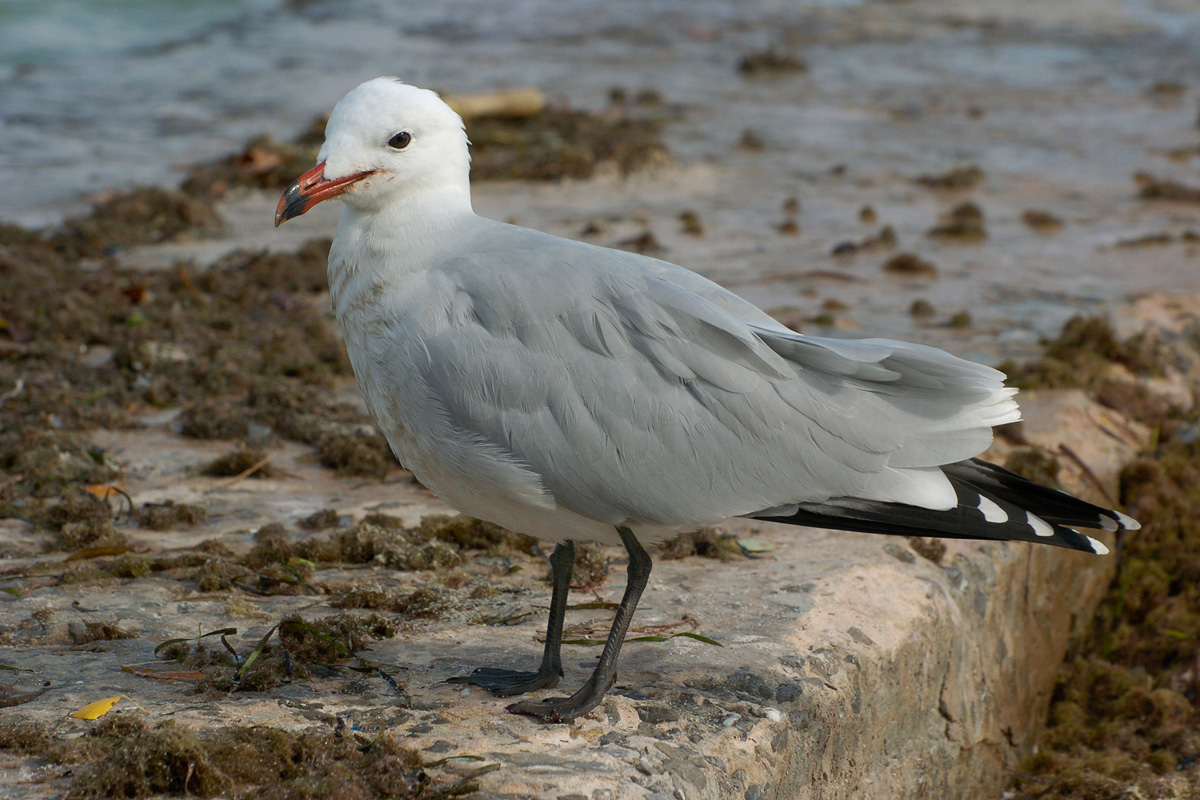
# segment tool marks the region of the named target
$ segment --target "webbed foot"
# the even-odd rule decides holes
[[[446,683],[463,684],[477,686],[486,690],[495,696],[504,697],[519,695],[540,689],[554,687],[559,682],[560,674],[549,671],[524,672],[499,668],[482,667],[474,670],[471,674],[449,678]]]

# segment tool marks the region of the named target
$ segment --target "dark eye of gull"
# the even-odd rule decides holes
[[[402,130],[401,132],[397,133],[388,141],[388,145],[397,150],[406,148],[412,139],[411,133]]]

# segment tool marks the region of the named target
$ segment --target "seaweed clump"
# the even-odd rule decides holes
[[[395,590],[372,585],[357,585],[332,602],[333,607],[348,609],[375,609],[398,614],[408,619],[444,619],[465,607],[462,597],[454,590],[434,585],[422,587],[409,592]]]
[[[1076,316],[1068,320],[1057,338],[1045,343],[1042,358],[1022,365],[1006,362],[999,367],[1010,377],[1010,383],[1021,388],[1048,388],[1092,386],[1104,379],[1114,364],[1123,366],[1135,375],[1157,375],[1163,371],[1164,356],[1156,346],[1153,338],[1147,335],[1136,336],[1128,341],[1121,341],[1107,320],[1096,316]]]
[[[117,547],[127,544],[125,536],[115,527],[113,510],[103,501],[94,495],[84,491],[68,491],[58,502],[40,505],[33,518],[44,527],[54,532],[52,547],[59,550],[76,550],[87,547]]]
[[[1021,219],[1024,224],[1036,232],[1046,234],[1060,231],[1064,224],[1061,218],[1048,211],[1041,209],[1027,209],[1021,213]]]
[[[104,484],[118,477],[121,471],[108,460],[100,449],[88,444],[83,437],[67,431],[22,426],[18,424],[0,431],[0,469],[8,477],[0,486],[0,516],[27,518],[59,534],[61,549],[72,549],[115,535],[112,510],[99,498],[84,491],[80,487]]]
[[[1127,466],[1121,476],[1121,499],[1144,527],[1123,540],[1122,565],[1100,608],[1090,635],[1060,672],[1040,752],[1026,759],[1020,770],[1030,778],[1018,780],[1018,797],[1028,800],[1123,797],[1194,797],[1200,758],[1200,588],[1200,442],[1168,440],[1153,453]]]
[[[78,623],[69,623],[68,632],[74,644],[84,644],[96,641],[111,641],[124,639],[137,638],[138,634],[123,629],[116,621],[108,622],[86,621]]]
[[[352,527],[324,540],[311,539],[298,544],[300,556],[323,562],[374,563],[404,570],[434,570],[457,566],[466,558],[461,552],[468,549],[483,550],[491,553],[528,551],[531,539],[507,531],[500,527],[465,516],[428,515],[415,527],[406,527],[400,519],[381,514],[371,514]]]
[[[265,451],[253,448],[239,447],[209,462],[203,469],[204,474],[213,477],[235,477],[248,473],[248,477],[263,478],[269,478],[275,473],[268,461],[268,456]]]
[[[596,113],[549,107],[529,116],[490,115],[471,118],[469,129],[472,148],[472,179],[477,180],[554,180],[592,177],[600,164],[613,164],[623,176],[667,159],[667,150],[661,139],[661,120],[629,113],[622,92],[613,97],[613,108]],[[253,140],[239,153],[191,169],[179,195],[205,199],[222,196],[236,186],[280,191],[314,164],[328,117],[320,116],[294,142],[277,142],[267,136]],[[661,103],[652,92],[638,95],[637,105],[652,107]]]
[[[317,152],[324,137],[324,127],[328,117],[322,115],[314,119],[309,128],[293,142],[277,142],[269,136],[262,136],[252,141],[239,153],[191,168],[181,188],[184,193],[196,198],[220,198],[236,186],[281,191],[297,177],[315,164]]]
[[[148,409],[183,407],[180,425],[185,436],[242,438],[274,434],[313,445],[325,463],[342,472],[379,477],[396,463],[388,448],[363,411],[330,399],[352,375],[343,345],[323,309],[329,241],[314,241],[293,254],[237,252],[195,276],[187,263],[159,273],[121,269],[110,252],[130,240],[94,230],[118,199],[95,210],[90,222],[76,221],[45,235],[10,225],[0,225],[0,372],[5,422],[0,434],[0,467],[16,478],[0,487],[0,513],[37,520],[46,505],[74,488],[107,483],[119,478],[122,470],[87,440],[84,430],[134,425]],[[174,228],[144,226],[137,241],[153,241]],[[85,256],[105,262],[100,270],[81,262]]]
[[[840,257],[875,251],[882,249],[890,249],[896,246],[897,238],[894,228],[890,225],[884,225],[876,234],[869,236],[858,242],[850,241],[839,242],[831,249],[831,255]]]
[[[472,120],[469,131],[472,144],[472,179],[477,180],[523,180],[550,181],[568,178],[585,179],[592,177],[601,164],[612,164],[623,176],[668,159],[668,152],[660,137],[662,124],[659,119],[631,116],[623,111],[593,113],[561,109],[547,109],[535,115],[521,118],[483,117]]]
[[[914,183],[928,188],[942,190],[960,190],[972,188],[982,182],[985,177],[984,171],[976,165],[963,165],[951,169],[943,173],[931,174],[922,174],[913,179]]]
[[[888,259],[883,265],[883,270],[894,275],[919,278],[936,278],[938,273],[935,265],[911,252],[900,252]]]
[[[219,232],[223,227],[222,221],[210,204],[198,201],[178,190],[155,187],[143,187],[114,195],[103,202],[90,214],[68,220],[50,238],[50,244],[63,256],[71,259],[99,257],[112,254],[116,249],[137,244],[170,241],[188,236],[195,237]]]
[[[571,584],[574,589],[591,589],[599,586],[607,580],[609,569],[609,559],[603,548],[597,545],[585,544],[576,547],[575,558],[572,573]],[[548,570],[544,578],[548,582],[552,581],[552,572]]]
[[[957,205],[943,216],[937,225],[927,231],[927,237],[960,242],[980,242],[987,237],[982,209],[974,202],[966,201]]]
[[[738,73],[746,77],[776,76],[804,72],[808,70],[808,64],[803,60],[794,56],[770,48],[766,50],[747,54],[740,59],[737,66]]]
[[[666,560],[679,559],[695,555],[704,558],[727,561],[744,557],[738,544],[736,535],[729,533],[724,533],[712,527],[704,527],[696,531],[686,532],[659,545],[658,558]]]
[[[254,546],[240,563],[218,558],[206,561],[193,576],[203,591],[228,589],[239,580],[252,579],[250,583],[237,585],[262,594],[294,594],[311,590],[307,583],[319,564],[372,564],[407,571],[441,571],[461,565],[466,561],[465,551],[472,550],[495,556],[538,553],[537,540],[467,516],[428,515],[416,526],[406,526],[401,519],[382,514],[370,514],[352,526],[334,531],[331,535],[312,535],[296,538],[281,524],[265,525],[256,533]],[[411,607],[415,600],[411,598],[398,607],[398,599],[381,597],[377,600],[351,604],[345,607],[365,607],[401,611]]]
[[[1191,187],[1168,179],[1159,178],[1143,172],[1134,174],[1134,181],[1138,189],[1139,198],[1145,200],[1157,200],[1179,202],[1200,203],[1200,188]]]
[[[345,612],[308,621],[297,614],[286,616],[270,629],[251,654],[237,654],[224,637],[237,631],[231,630],[213,632],[222,634],[223,647],[207,646],[203,641],[175,640],[160,645],[158,653],[165,660],[178,662],[182,669],[192,671],[198,693],[213,696],[241,691],[265,692],[280,684],[309,679],[315,674],[328,675],[336,673],[340,666],[368,647],[369,641],[394,637],[396,632],[391,622],[379,614]]]
[[[170,530],[181,527],[192,527],[208,521],[208,512],[201,506],[168,500],[161,503],[147,503],[133,512],[133,517],[141,527],[151,530],[160,531]]]
[[[0,749],[45,759],[61,768],[70,781],[65,800],[98,800],[105,797],[143,798],[157,795],[244,798],[260,800],[357,800],[382,796],[399,800],[438,800],[468,793],[476,789],[469,777],[455,781],[437,781],[426,772],[419,753],[401,746],[385,733],[372,738],[347,732],[342,727],[295,732],[264,726],[235,726],[207,729],[189,729],[170,720],[151,726],[139,718],[116,713],[99,722],[83,736],[59,742],[45,725],[24,722],[0,732]]]
[[[1123,342],[1102,318],[1077,317],[1068,322],[1059,338],[1047,344],[1044,359],[1015,371],[1021,384],[1084,387],[1100,401],[1158,429],[1154,447],[1121,471],[1118,504],[1141,522],[1142,528],[1118,539],[1120,562],[1089,630],[1061,668],[1039,752],[1026,758],[1015,775],[1013,796],[1025,800],[1094,800],[1117,797],[1195,797],[1200,778],[1200,472],[1200,415],[1197,408],[1177,408],[1135,376],[1172,374],[1195,384],[1197,339],[1192,327],[1175,340],[1152,329]],[[1019,449],[1009,466],[1042,481],[1057,470],[1057,462]]]

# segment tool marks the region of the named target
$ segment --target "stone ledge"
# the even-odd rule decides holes
[[[377,680],[355,690],[348,679],[317,679],[199,702],[185,687],[137,678],[119,666],[149,660],[155,641],[227,625],[222,597],[181,597],[177,586],[149,579],[135,597],[116,585],[63,586],[51,597],[36,592],[5,605],[0,617],[13,622],[50,602],[67,616],[73,599],[134,626],[142,638],[105,643],[105,652],[85,653],[47,646],[10,647],[5,660],[53,680],[56,690],[12,712],[16,718],[55,720],[97,698],[121,693],[134,697],[157,718],[203,727],[237,724],[296,728],[337,719],[381,729],[432,758],[473,753],[499,768],[480,777],[477,797],[545,800],[904,797],[994,795],[1008,765],[1029,746],[1040,723],[1071,634],[1089,620],[1113,569],[1113,559],[1024,544],[950,543],[939,565],[915,553],[904,539],[737,522],[729,526],[775,545],[767,557],[724,563],[695,558],[657,563],[634,626],[676,622],[686,613],[723,648],[687,639],[627,645],[617,686],[600,708],[572,726],[547,726],[504,712],[506,701],[443,681],[482,664],[527,668],[537,662],[543,610],[510,627],[455,624],[372,643],[369,658],[399,669],[407,691],[398,697]],[[266,519],[300,513],[297,502],[332,504],[358,515],[383,505],[413,517],[443,509],[412,485],[332,482],[295,447],[279,457],[284,478],[207,496],[214,509],[228,515],[250,503]],[[1074,392],[1034,394],[1026,402],[1030,440],[1064,440],[1104,482],[1135,452],[1141,432]],[[178,444],[164,433],[137,434],[139,456],[164,474],[130,463],[131,490],[147,501],[159,493],[189,501],[175,465],[158,451]],[[548,604],[549,588],[526,569],[527,594],[495,597],[496,614]],[[568,690],[584,679],[599,650],[572,646],[565,649]],[[57,790],[22,763],[12,779],[33,797],[53,797]],[[271,619],[311,599],[277,597],[262,604]],[[205,533],[145,535],[158,548],[176,546]],[[624,569],[617,567],[601,591],[606,599],[620,597]],[[608,620],[608,611],[571,611],[567,624]],[[271,625],[253,622],[243,634],[251,642]],[[439,769],[474,771],[480,762],[451,763]]]
[[[457,702],[433,682],[502,652],[504,664],[534,663],[539,651],[532,641],[513,648],[514,631],[454,631],[451,641],[421,643],[431,665],[423,677],[437,707],[428,733],[408,734],[419,747],[447,741],[504,765],[482,780],[482,797],[575,798],[734,798],[947,797],[996,793],[1010,764],[1027,750],[1044,718],[1056,675],[1073,632],[1088,622],[1112,574],[1115,560],[1035,545],[950,542],[940,566],[914,553],[902,539],[763,526],[757,534],[777,544],[771,558],[726,564],[698,560],[659,563],[635,624],[663,622],[686,611],[726,645],[720,649],[687,640],[627,647],[618,686],[600,709],[571,727],[546,727],[503,713],[503,704],[474,689]],[[1144,440],[1144,432],[1075,392],[1044,392],[1031,399],[1026,436],[1045,445],[1064,440],[1102,481],[1111,481]],[[566,686],[579,682],[591,664],[568,649]],[[409,659],[421,662],[411,642],[399,645]],[[1095,487],[1072,487],[1095,498]]]

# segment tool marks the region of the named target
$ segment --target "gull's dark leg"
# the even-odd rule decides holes
[[[550,558],[553,586],[545,646],[541,665],[536,672],[525,672],[486,667],[477,669],[470,675],[450,678],[447,682],[480,686],[498,697],[511,696],[555,686],[562,675],[561,646],[566,608],[575,556],[575,546],[573,542],[568,541],[558,544]]]
[[[508,706],[510,712],[530,715],[549,722],[567,722],[597,707],[616,678],[616,665],[623,642],[638,602],[647,584],[652,565],[650,557],[627,527],[618,526],[617,529],[629,555],[628,578],[626,590],[614,618],[613,624],[596,668],[587,682],[570,698],[552,698],[541,702],[524,701]]]

